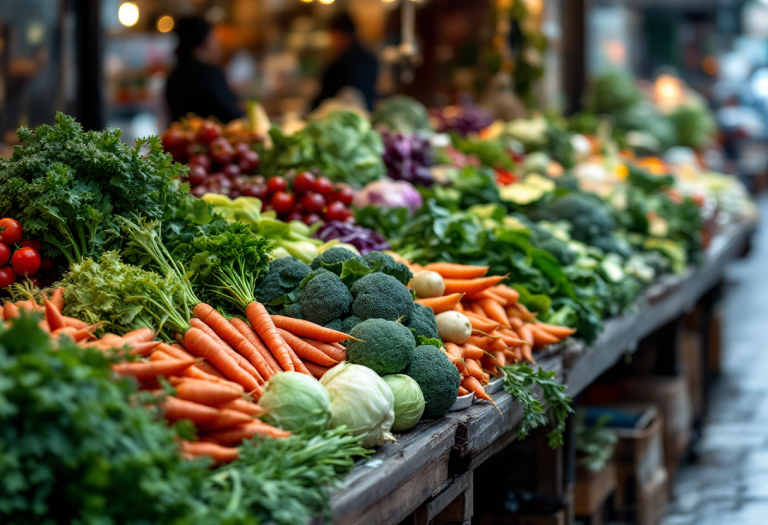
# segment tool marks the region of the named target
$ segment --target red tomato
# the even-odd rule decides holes
[[[221,172],[230,179],[234,179],[236,177],[240,175],[241,171],[239,167],[235,164],[227,164],[226,166],[222,167]]]
[[[293,189],[294,193],[298,194],[302,194],[307,192],[313,189],[315,184],[316,180],[315,176],[311,173],[305,171],[298,174],[295,178],[293,182]]]
[[[225,165],[231,163],[234,157],[234,149],[227,140],[225,137],[219,137],[212,141],[209,146],[210,155],[214,162],[220,165]]]
[[[303,217],[300,211],[296,210],[295,210],[289,214],[285,219],[286,223],[291,221],[296,220],[302,221]]]
[[[245,196],[258,198],[264,200],[267,196],[267,187],[263,184],[254,184],[246,187],[241,190],[241,195]]]
[[[257,170],[260,164],[260,157],[258,153],[252,150],[248,150],[243,152],[239,154],[237,160],[237,164],[243,173],[252,173]]]
[[[324,177],[320,177],[315,181],[313,190],[324,196],[330,195],[333,191],[333,183],[328,178]]]
[[[270,202],[273,209],[279,214],[287,214],[293,210],[295,202],[295,196],[281,190],[273,195]]]
[[[176,149],[180,149],[184,147],[186,143],[186,138],[181,130],[171,128],[162,135],[161,142],[164,149],[169,150]]]
[[[192,187],[191,194],[197,197],[201,197],[207,193],[208,193],[208,189],[205,185],[202,185],[198,186]]]
[[[220,126],[213,122],[209,121],[205,121],[198,130],[197,135],[197,140],[204,143],[210,143],[214,140],[220,137],[222,133]]]
[[[320,216],[314,213],[309,213],[311,214],[305,215],[302,219],[302,220],[306,225],[310,226],[313,224],[322,220]]]
[[[339,201],[334,201],[328,205],[327,209],[324,216],[326,221],[344,221],[348,215],[349,211],[343,203]]]
[[[211,158],[207,154],[201,153],[193,155],[189,158],[188,164],[195,164],[201,166],[208,172],[211,170],[212,165]]]
[[[207,181],[208,177],[207,172],[203,166],[195,164],[190,164],[187,179],[191,187],[199,186]]]
[[[267,191],[271,194],[287,190],[287,185],[286,181],[283,177],[277,176],[270,178],[267,182]]]
[[[306,192],[302,198],[300,203],[303,210],[310,213],[317,213],[321,212],[326,203],[325,198],[318,193],[312,192]]]
[[[15,282],[16,278],[16,274],[11,267],[8,266],[0,268],[0,289],[6,288]]]
[[[29,247],[25,247],[16,251],[11,258],[11,262],[13,269],[17,274],[22,275],[24,274],[31,275],[35,274],[39,269],[41,265],[41,258],[38,252]]]
[[[9,261],[11,256],[11,252],[10,248],[6,245],[0,242],[0,267],[5,266]]]
[[[349,187],[345,185],[338,185],[336,191],[333,193],[332,200],[339,201],[348,206],[352,203],[354,196],[354,191]]]
[[[251,151],[250,147],[247,143],[243,142],[238,142],[233,145],[233,147],[238,157],[244,153],[248,151]]]
[[[54,264],[53,260],[49,257],[46,256],[42,258],[41,265],[40,269],[47,272],[48,271],[53,268]]]
[[[42,251],[42,241],[35,239],[30,240],[24,240],[18,243],[19,247],[30,247],[39,253],[43,252]]]
[[[0,220],[0,242],[10,245],[15,244],[21,241],[23,233],[22,225],[17,221],[11,218],[4,218]]]

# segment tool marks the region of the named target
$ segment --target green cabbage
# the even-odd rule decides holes
[[[425,399],[421,390],[417,382],[406,375],[402,374],[391,374],[383,377],[383,379],[390,387],[394,396],[394,406],[395,418],[392,427],[392,431],[397,432],[402,432],[408,430],[416,425],[422,416],[425,409]]]
[[[387,441],[395,441],[390,431],[395,418],[394,405],[394,396],[389,386],[372,370],[364,366],[345,362],[338,365],[326,373],[320,381],[331,396],[331,428],[346,426],[352,434],[363,437],[362,446],[367,447],[378,446]]]
[[[272,377],[264,387],[264,392],[258,403],[265,411],[263,418],[267,423],[292,432],[314,435],[324,431],[328,426],[330,419],[331,398],[329,394],[320,384],[317,380],[307,375],[295,372],[281,372]]]

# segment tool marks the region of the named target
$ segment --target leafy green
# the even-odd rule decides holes
[[[433,132],[428,113],[427,108],[417,100],[411,97],[400,95],[395,95],[380,101],[376,103],[372,117],[373,124],[378,126],[381,125],[394,132],[406,133],[425,132],[429,133]]]
[[[97,257],[105,250],[120,248],[120,236],[111,236],[107,233],[114,230],[114,216],[135,214],[152,219],[162,219],[166,204],[176,198],[171,186],[173,178],[183,173],[185,169],[164,152],[158,138],[139,139],[134,149],[121,142],[119,130],[85,132],[72,117],[57,113],[54,126],[42,125],[34,130],[22,127],[17,132],[21,145],[15,147],[13,155],[8,159],[0,159],[0,214],[12,216],[23,224],[27,233],[43,241],[45,252],[52,256],[63,256],[70,263],[79,262],[88,257]]]
[[[690,103],[682,104],[675,108],[669,116],[669,120],[675,129],[678,145],[689,147],[697,150],[705,147],[712,138],[717,129],[717,126],[712,114],[703,102]]]
[[[602,471],[613,456],[614,447],[618,440],[616,434],[609,429],[605,428],[612,418],[609,414],[604,414],[591,426],[585,426],[583,422],[583,409],[577,412],[577,422],[575,434],[575,449],[580,456],[579,461],[588,471],[597,472]]]

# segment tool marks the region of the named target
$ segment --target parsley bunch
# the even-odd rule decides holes
[[[97,257],[105,250],[119,248],[120,238],[108,234],[114,227],[113,216],[133,214],[152,219],[162,219],[167,202],[177,198],[171,186],[174,177],[184,172],[184,168],[163,151],[160,141],[155,137],[137,140],[136,147],[131,147],[120,141],[120,130],[94,131],[85,132],[73,118],[57,112],[54,126],[42,125],[33,130],[22,127],[17,132],[21,145],[15,147],[13,155],[8,159],[0,159],[0,215],[15,217],[29,234],[43,240],[46,254],[65,257],[69,264],[91,257]]]

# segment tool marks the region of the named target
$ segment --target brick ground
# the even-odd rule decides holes
[[[763,217],[749,258],[733,264],[727,272],[725,306],[723,376],[713,388],[710,409],[700,444],[696,463],[682,468],[674,487],[673,497],[662,525],[768,525],[768,199],[762,199],[760,208]]]

